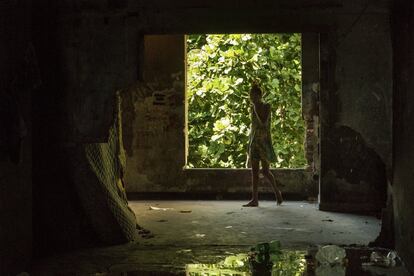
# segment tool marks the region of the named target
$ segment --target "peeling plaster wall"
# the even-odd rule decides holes
[[[350,18],[342,22],[335,46],[337,51],[335,76],[337,85],[336,93],[338,94],[339,105],[338,120],[335,125],[347,126],[361,134],[368,146],[376,151],[389,169],[391,165],[391,130],[392,108],[392,58],[389,13],[369,13],[357,18]],[[347,29],[350,24],[354,24],[352,29]]]
[[[183,78],[184,66],[184,35],[170,35],[164,36],[150,35],[141,38],[143,55],[143,59],[141,62],[142,80],[132,87],[124,91],[123,102],[123,115],[124,143],[127,155],[127,166],[125,176],[126,187],[128,192],[147,191],[167,191],[179,189],[183,184],[180,180],[185,162],[184,131],[184,82]]]
[[[326,33],[321,36],[321,100],[320,104],[321,118],[321,200],[320,208],[324,210],[379,212],[385,205],[387,185],[387,179],[390,180],[392,163],[391,155],[392,141],[392,75],[391,42],[389,19],[389,10],[378,11],[372,10],[377,5],[370,3],[360,9],[356,9],[352,16],[338,15],[336,31]]]
[[[393,23],[394,73],[394,165],[392,189],[393,195],[394,224],[396,247],[401,256],[412,273],[414,273],[414,161],[414,64],[414,2],[402,0],[394,3]]]
[[[186,127],[185,123],[184,82],[184,62],[185,44],[183,35],[147,35],[142,38],[142,57],[140,70],[142,78],[136,85],[124,91],[123,96],[123,114],[124,144],[127,155],[127,167],[125,176],[126,190],[131,193],[172,192],[205,193],[250,193],[250,170],[234,169],[184,169],[185,163],[185,135]],[[297,170],[283,170],[275,172],[279,180],[288,187],[284,192],[301,196],[311,195],[316,196],[316,182],[312,180],[312,173],[297,168]],[[272,192],[269,184],[265,184],[260,187],[266,192]],[[313,193],[306,193],[309,189]]]
[[[320,102],[321,146],[321,170],[322,208],[329,209],[356,211],[377,211],[383,206],[386,178],[389,174],[392,163],[391,158],[392,81],[391,44],[389,22],[389,4],[387,0],[379,1],[344,1],[340,0],[323,3],[319,1],[263,1],[259,4],[246,1],[229,2],[223,3],[219,1],[188,1],[172,4],[166,1],[158,0],[149,2],[130,2],[128,8],[132,11],[136,11],[139,32],[147,34],[233,32],[321,32],[321,38],[321,72],[322,80]],[[161,170],[144,171],[142,166],[133,165],[137,171],[131,172],[127,184],[128,191],[182,191],[186,180],[181,178],[171,169],[171,165],[182,167],[182,153],[178,153],[177,159]],[[338,143],[343,140],[334,133],[343,129],[348,129],[343,133],[346,142],[338,152]],[[218,173],[210,180],[220,182],[223,176]],[[242,188],[248,187],[249,180],[246,176]],[[229,12],[233,15],[232,20],[228,20]],[[359,137],[354,142],[351,137]],[[362,178],[366,174],[372,178]],[[146,184],[133,184],[134,181]],[[181,124],[180,131],[185,127]],[[350,196],[345,201],[345,195]],[[126,112],[131,116],[130,110]]]
[[[7,226],[1,228],[1,264],[11,265],[6,270],[16,272],[30,262],[32,241],[30,204],[32,183],[30,179],[33,171],[33,220],[35,253],[40,255],[70,248],[96,245],[90,227],[76,199],[68,157],[84,142],[105,142],[113,113],[113,96],[116,90],[124,89],[124,142],[129,160],[126,180],[133,191],[175,191],[216,189],[205,184],[208,178],[219,185],[225,180],[235,180],[226,189],[231,192],[239,188],[248,189],[248,171],[236,175],[223,171],[218,174],[207,170],[195,176],[191,170],[186,177],[182,169],[185,159],[184,121],[182,76],[183,60],[168,59],[174,52],[183,57],[184,51],[168,44],[162,49],[147,47],[155,60],[149,61],[145,71],[145,62],[139,54],[139,48],[145,45],[138,34],[169,34],[225,32],[322,32],[321,41],[328,43],[321,46],[321,73],[322,77],[320,101],[321,137],[321,176],[322,200],[335,206],[341,198],[350,197],[345,202],[356,205],[362,198],[370,202],[369,209],[379,208],[369,195],[383,189],[385,174],[390,180],[391,156],[391,92],[391,49],[389,23],[389,1],[334,0],[330,1],[311,0],[213,1],[189,0],[176,2],[165,0],[141,1],[97,1],[93,0],[59,1],[5,1],[5,9],[0,9],[3,48],[0,55],[2,72],[19,72],[29,38],[30,26],[34,29],[32,36],[35,51],[38,56],[42,85],[31,100],[29,94],[22,94],[22,112],[27,123],[27,137],[33,134],[33,156],[30,155],[30,139],[24,140],[22,164],[14,165],[7,161],[1,161],[2,201],[2,225],[7,221]],[[394,186],[397,246],[412,269],[412,196],[412,129],[410,124],[414,100],[409,92],[412,87],[412,35],[400,34],[404,42],[397,44],[394,54],[398,57],[397,77],[398,81],[396,118],[404,123],[396,127]],[[412,30],[412,3],[405,1],[407,9],[401,9],[405,19],[410,19],[407,31]],[[26,13],[30,3],[36,11],[32,24],[27,21]],[[286,177],[296,183],[308,178],[290,172]],[[2,74],[1,85],[13,82],[13,75]],[[164,62],[156,62],[158,58],[168,60],[166,68]],[[307,191],[301,186],[293,186],[298,191]],[[237,185],[242,181],[247,181],[245,186]],[[30,115],[30,100],[34,109]],[[31,157],[34,161],[31,170]]]
[[[154,36],[152,45],[142,39],[144,34],[171,34],[225,32],[321,32],[321,73],[322,79],[320,97],[321,199],[327,209],[333,208],[347,194],[350,199],[345,202],[358,207],[361,198],[367,200],[365,209],[379,209],[378,201],[385,184],[383,167],[389,176],[391,160],[391,57],[388,1],[354,1],[335,0],[327,3],[315,0],[309,1],[263,1],[256,3],[249,1],[185,1],[173,4],[163,0],[150,1],[123,1],[116,4],[112,1],[103,3],[94,1],[65,1],[59,4],[60,15],[56,28],[59,67],[61,79],[61,109],[56,108],[63,124],[56,136],[67,142],[104,142],[112,113],[111,97],[116,90],[124,89],[123,113],[124,144],[126,148],[127,158],[126,182],[128,191],[185,191],[187,179],[182,169],[185,163],[185,111],[183,82],[184,54],[184,42],[164,41]],[[339,129],[349,129],[352,134],[345,139],[349,143],[343,146],[343,153],[339,153],[337,141],[342,141],[334,132]],[[354,179],[355,175],[361,176],[366,172],[374,178],[370,179]],[[246,177],[240,189],[248,189],[250,180]],[[218,181],[224,177],[216,173],[212,181]],[[352,160],[359,160],[360,164],[357,168]],[[358,137],[358,143],[352,142],[352,137]],[[367,153],[361,158],[357,157],[361,153]],[[228,14],[232,14],[232,20],[228,20]],[[366,162],[373,165],[366,168]],[[360,149],[352,154],[352,149]]]

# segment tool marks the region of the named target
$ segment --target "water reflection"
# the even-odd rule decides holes
[[[271,276],[288,275],[296,276],[303,275],[306,269],[305,251],[288,251],[284,250],[277,254],[270,254],[259,260],[256,255],[248,254],[239,254],[226,257],[225,260],[215,264],[188,264],[186,267],[186,276],[248,276],[267,275]]]
[[[312,250],[308,251],[296,251],[282,250],[274,254],[252,254],[252,253],[229,256],[223,261],[215,264],[190,264],[186,265],[186,275],[189,276],[281,276],[297,276],[302,275],[313,276],[353,276],[358,275],[363,276],[382,275],[397,276],[410,275],[400,263],[395,266],[388,267],[375,265],[370,263],[366,263],[373,251],[384,254],[389,253],[387,249],[356,248],[348,247],[346,250],[346,257],[344,263],[333,265],[320,265],[315,258],[316,251]]]
[[[225,259],[217,263],[203,264],[188,264],[184,267],[177,263],[178,270],[173,270],[171,266],[163,266],[159,264],[154,267],[143,267],[137,264],[135,266],[125,265],[118,265],[115,270],[127,272],[96,273],[95,276],[155,276],[174,276],[178,275],[197,276],[298,276],[304,275],[309,276],[371,276],[376,275],[399,276],[408,276],[410,275],[400,262],[396,262],[393,266],[387,267],[384,265],[379,266],[369,262],[374,251],[379,255],[387,255],[390,250],[377,248],[349,247],[346,248],[346,258],[342,261],[334,265],[323,265],[315,258],[318,248],[311,248],[307,251],[303,251],[281,250],[277,247],[272,247],[272,243],[257,244],[248,254],[239,254],[227,256]],[[185,268],[185,272],[181,269]]]

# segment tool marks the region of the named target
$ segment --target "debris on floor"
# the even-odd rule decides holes
[[[391,251],[386,254],[384,252],[374,251],[373,251],[370,256],[370,262],[364,263],[361,264],[364,266],[372,266],[389,267],[393,267],[396,265],[398,256],[397,255],[395,251]]]
[[[180,210],[180,213],[190,213],[193,211],[191,210]]]
[[[319,276],[336,276],[345,275],[346,271],[346,253],[345,249],[335,245],[327,245],[320,248],[317,252],[315,256],[316,264],[315,274]]]
[[[217,264],[229,256],[249,252],[250,247],[261,241],[281,240],[283,244],[281,258],[287,258],[285,254],[290,254],[288,249],[302,250],[300,258],[293,253],[292,259],[283,264],[273,262],[272,270],[289,265],[292,261],[295,267],[299,261],[304,267],[298,271],[306,270],[313,257],[307,257],[306,250],[308,244],[324,244],[328,241],[334,244],[366,244],[378,235],[380,228],[380,221],[372,217],[337,213],[321,212],[313,205],[301,202],[286,202],[283,209],[274,209],[274,201],[263,200],[260,208],[247,210],[240,207],[245,201],[173,201],[131,202],[131,207],[139,219],[139,224],[156,235],[153,239],[146,239],[140,236],[151,237],[149,232],[141,232],[139,239],[136,243],[84,252],[74,256],[64,256],[42,261],[33,269],[39,272],[30,275],[96,275],[91,272],[114,273],[107,267],[117,267],[117,272],[112,276],[129,275],[158,275],[162,271],[183,275],[186,264]],[[376,273],[361,271],[363,263],[370,263],[371,251],[356,250],[356,245],[351,251],[346,247],[348,263],[345,267],[346,275],[381,275],[385,271],[392,271],[402,268],[397,265],[389,268],[370,265],[363,268],[369,271],[375,271]],[[149,210],[150,205],[158,208],[169,207],[174,210],[164,211]],[[238,275],[248,276],[253,274],[247,259],[246,273]],[[132,263],[132,270],[121,270],[126,263]],[[360,259],[360,254],[355,255],[352,251],[361,251],[366,258]],[[192,214],[181,214],[179,210],[192,210]],[[335,222],[321,223],[323,219],[331,219]],[[134,272],[134,265],[138,267],[139,272]],[[196,237],[197,233],[206,235],[203,237]],[[53,271],[53,273],[42,273],[46,270]],[[175,252],[189,249],[193,251]],[[168,219],[168,222],[156,222]],[[303,275],[299,271],[295,276]],[[234,226],[230,229],[226,229],[227,226]],[[75,270],[80,273],[70,273]],[[65,274],[61,270],[70,272]]]
[[[145,229],[141,226],[137,224],[136,225],[136,229],[138,230],[138,234],[143,238],[147,239],[154,238],[154,234],[152,234],[149,230]]]
[[[400,261],[395,251],[383,248],[372,248],[360,246],[343,246],[329,245],[321,247],[309,249],[308,253],[307,268],[307,275],[325,276],[366,275],[408,276],[410,275]]]
[[[345,249],[335,245],[327,245],[322,247],[321,247],[318,251],[315,256],[315,258],[321,266],[322,265],[327,265],[331,266],[336,265],[342,265],[345,263],[346,253]]]
[[[79,275],[112,276],[160,275],[173,276],[181,275],[194,276],[277,276],[346,276],[376,276],[380,275],[391,276],[410,276],[394,251],[382,248],[372,248],[354,245],[350,246],[338,246],[334,245],[309,247],[307,251],[301,250],[284,249],[278,239],[268,242],[259,243],[250,248],[246,246],[242,247],[193,247],[189,246],[181,247],[139,247],[129,244],[127,250],[119,250],[119,247],[114,247],[115,251],[106,249],[99,249],[94,259],[90,259],[90,251],[81,252],[76,258],[64,259],[57,259],[51,267],[45,263],[38,263],[34,271],[30,271],[30,275],[59,275],[66,276]]]
[[[318,247],[311,247],[308,252],[304,251],[282,250],[280,242],[276,240],[270,242],[260,243],[253,247],[247,254],[243,253],[227,256],[224,260],[214,264],[186,264],[186,275],[192,276],[205,275],[242,275],[246,276],[271,275],[279,275],[334,276],[357,275],[368,275],[410,276],[398,260],[398,257],[395,252],[385,249],[375,249],[363,247],[348,247],[333,245],[329,245]],[[363,263],[363,259],[372,261],[369,265]]]
[[[162,211],[172,210],[174,208],[163,208],[151,206],[149,206],[149,210],[153,210]]]
[[[177,250],[176,253],[188,253],[192,252],[192,249],[184,249],[180,250]]]
[[[154,233],[153,235],[150,231],[146,230],[141,230],[140,229],[139,234],[142,238],[147,239],[154,238]]]

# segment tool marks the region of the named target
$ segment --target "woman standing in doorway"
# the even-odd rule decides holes
[[[270,183],[275,194],[278,206],[283,202],[282,194],[279,189],[275,178],[269,169],[270,162],[276,162],[276,156],[272,144],[270,131],[271,127],[271,111],[270,104],[262,102],[262,90],[256,82],[253,82],[250,92],[250,100],[252,104],[251,111],[251,128],[249,144],[249,160],[252,170],[252,197],[251,201],[243,206],[246,207],[258,207],[258,189],[260,162],[262,167],[262,172],[264,176]]]

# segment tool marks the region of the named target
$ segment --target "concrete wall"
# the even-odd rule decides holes
[[[30,22],[30,1],[5,1],[0,4],[0,110],[0,226],[0,275],[16,274],[28,269],[32,253],[32,183],[31,179],[32,169],[32,131],[31,108],[32,93],[39,83],[36,53],[30,40],[31,35]]]
[[[141,51],[140,73],[142,80],[132,87],[123,92],[123,121],[124,143],[127,156],[127,166],[125,176],[126,188],[129,193],[171,192],[204,193],[249,193],[251,178],[249,170],[237,169],[185,169],[186,147],[186,124],[185,79],[185,46],[184,35],[146,35],[141,38]],[[297,170],[287,170],[275,171],[277,178],[286,185],[283,192],[307,197],[306,191],[313,185],[312,191],[316,190],[316,182],[312,181],[312,173],[297,168]],[[263,185],[263,191],[271,193],[271,185]]]
[[[368,12],[372,6],[367,6],[355,17],[341,16],[335,33],[326,33],[321,36],[321,100],[320,105],[321,135],[321,209],[327,210],[350,211],[370,211],[379,210],[385,206],[387,175],[391,170],[391,156],[392,134],[391,129],[392,111],[392,80],[391,41],[389,23],[389,12]]]
[[[97,233],[100,229],[94,228],[86,211],[85,202],[80,200],[80,189],[76,185],[87,181],[80,171],[91,177],[90,167],[85,159],[85,144],[98,142],[107,143],[109,128],[114,122],[115,92],[135,81],[137,74],[137,45],[134,39],[127,39],[131,33],[129,27],[130,22],[125,13],[119,14],[117,5],[122,1],[99,3],[92,1],[51,1],[45,0],[33,2],[33,40],[39,59],[39,70],[43,81],[34,98],[32,118],[34,123],[33,148],[33,187],[34,255],[38,257],[55,254],[59,252],[105,244]],[[106,205],[96,197],[93,203]],[[99,211],[104,209],[97,208],[95,218],[99,217]],[[112,214],[102,214],[113,218]]]
[[[324,5],[318,1],[310,1],[305,4],[301,1],[264,1],[260,4],[243,1],[232,3],[188,1],[172,4],[161,0],[156,1],[130,3],[128,10],[136,12],[137,32],[147,34],[233,32],[321,32],[321,38],[321,86],[320,105],[321,125],[321,208],[351,211],[363,210],[368,211],[378,210],[384,206],[386,185],[392,163],[391,157],[392,79],[391,45],[388,1],[332,1]],[[133,169],[138,171],[128,172],[127,189],[131,191],[186,191],[186,179],[176,175],[182,173],[171,169],[171,165],[179,169],[183,165],[181,152],[164,170],[142,170],[134,165]],[[140,157],[134,155],[134,145],[130,143],[129,157],[136,163]],[[245,178],[241,187],[248,187],[250,179]],[[126,108],[127,118],[131,117],[131,108]],[[228,13],[232,13],[232,20],[228,20]],[[180,131],[186,126],[179,124]],[[221,178],[218,173],[214,181]],[[137,125],[129,129],[141,128]]]
[[[123,97],[123,115],[124,145],[127,155],[127,166],[125,174],[126,187],[128,192],[148,191],[163,191],[176,190],[183,184],[181,180],[185,161],[185,130],[184,75],[184,35],[172,35],[158,36],[154,35],[141,37],[143,59],[141,63],[142,80],[133,87],[125,91]]]
[[[32,40],[37,53],[40,77],[42,81],[33,97],[32,107],[33,133],[33,173],[32,177],[33,185],[33,204],[32,208],[33,220],[33,253],[35,257],[55,254],[59,252],[84,246],[94,244],[94,234],[82,209],[73,182],[73,170],[71,166],[71,156],[76,148],[76,143],[68,143],[73,128],[69,128],[68,117],[68,110],[69,102],[66,93],[65,85],[69,85],[65,79],[65,74],[70,68],[64,61],[65,52],[61,46],[71,47],[71,44],[64,43],[65,33],[59,20],[61,14],[57,3],[53,1],[38,1],[33,3],[32,29],[33,31]]]
[[[394,64],[394,169],[392,190],[393,192],[395,237],[396,243],[396,247],[411,272],[414,272],[414,162],[414,146],[413,142],[414,138],[414,31],[414,3],[411,1],[395,1],[394,6],[393,20]]]
[[[326,3],[318,0],[247,1],[181,1],[177,3],[165,0],[143,1],[45,1],[36,1],[33,24],[27,23],[23,1],[7,1],[12,9],[1,9],[2,30],[8,30],[1,37],[5,43],[0,55],[2,70],[13,74],[2,76],[2,84],[31,83],[14,81],[26,59],[28,27],[33,26],[33,44],[39,62],[41,85],[33,99],[33,142],[34,230],[37,255],[45,255],[74,248],[94,245],[93,234],[77,199],[70,168],[69,156],[73,156],[82,143],[106,141],[108,128],[113,117],[113,96],[116,90],[126,90],[124,132],[135,139],[124,139],[126,151],[133,160],[126,174],[129,184],[136,191],[151,191],[222,190],[206,185],[206,179],[225,180],[236,179],[225,190],[231,192],[242,186],[244,191],[249,189],[247,171],[236,175],[227,172],[189,171],[186,179],[182,170],[185,155],[183,133],[184,128],[183,101],[182,75],[170,75],[180,72],[184,62],[168,62],[171,66],[157,80],[155,74],[164,67],[145,68],[145,60],[139,54],[139,49],[145,49],[142,34],[178,34],[204,32],[321,32],[321,96],[320,100],[321,132],[321,199],[327,209],[332,209],[340,203],[357,205],[360,201],[369,202],[365,209],[377,209],[381,202],[384,186],[392,164],[391,155],[391,92],[391,51],[388,1],[356,1],[334,0]],[[23,139],[24,156],[20,165],[14,165],[7,161],[1,161],[2,177],[2,225],[8,224],[1,228],[2,262],[7,249],[8,264],[16,264],[14,271],[24,267],[30,259],[31,236],[30,209],[30,141]],[[413,86],[408,77],[400,81],[402,94],[398,101],[403,107],[400,116],[406,123],[398,128],[395,167],[396,231],[400,235],[397,244],[407,261],[413,252],[401,245],[412,243],[412,232],[410,197],[412,190],[408,182],[412,177],[409,163],[412,158],[409,118],[411,110],[408,88]],[[140,152],[148,158],[141,160],[137,150],[140,135],[134,136],[141,123],[164,137],[148,138],[147,142],[157,142],[159,147]],[[27,137],[31,136],[29,100],[28,88],[18,89],[24,103],[21,111],[27,123]],[[291,174],[285,178],[297,183],[306,177]],[[167,47],[163,51],[180,54],[184,53],[179,48]],[[153,124],[144,117],[147,113],[163,124]],[[402,63],[400,69],[408,74],[411,67]],[[306,186],[294,187],[298,191],[305,191]],[[148,98],[147,102],[138,101],[139,97]],[[167,126],[168,133],[159,132]],[[168,59],[168,54],[158,58]],[[146,109],[150,112],[135,113]]]

